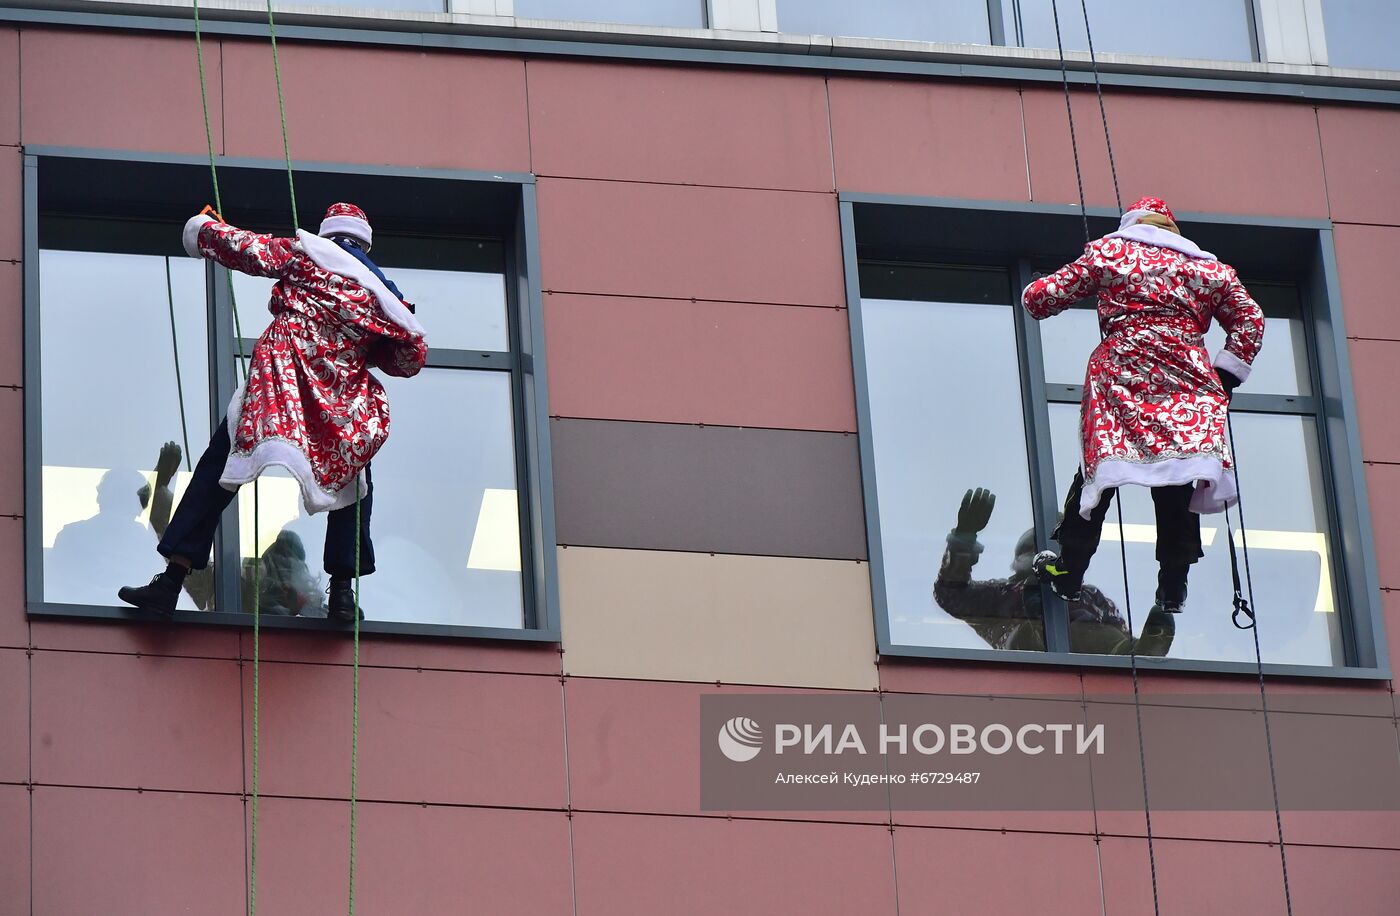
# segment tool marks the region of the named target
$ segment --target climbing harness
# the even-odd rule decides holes
[[[249,916],[256,914],[260,731],[260,619],[259,482],[255,481],[253,500],[253,614],[252,741],[249,876],[247,896]],[[361,497],[360,481],[357,475],[355,511],[355,573],[353,631],[353,672],[350,807],[348,914],[354,916],[355,903],[359,706],[360,673]],[[216,216],[223,210],[213,143],[202,42],[199,1],[193,0],[193,23],[205,132]],[[271,3],[267,1],[268,26],[278,98],[281,132],[293,228],[300,229],[289,144],[285,101],[276,41],[275,24]],[[248,356],[245,352],[231,272],[226,270],[239,361],[245,385],[248,378]],[[181,395],[182,425],[184,420],[183,399]],[[173,307],[172,303],[172,338],[174,333]]]
[[[1267,750],[1287,915],[1292,916],[1291,894],[1264,675],[1261,649],[1253,606],[1254,598],[1250,573],[1246,526],[1243,514],[1242,491],[1236,504],[1240,517],[1241,551],[1244,557],[1246,597],[1241,587],[1238,562],[1228,511],[1225,515],[1233,584],[1232,623],[1238,628],[1252,630]],[[1146,832],[1153,891],[1154,913],[1161,914],[1148,788],[1148,779],[1142,725],[1136,645],[1131,637],[1129,643],[1135,707],[1137,718]],[[1056,0],[1050,0],[1054,24],[1086,243],[1092,241],[1079,154],[1075,132],[1066,58],[1062,40]],[[1118,212],[1122,213],[1123,207],[1101,81],[1093,41],[1086,0],[1080,0],[1093,79],[1100,112]],[[1127,620],[1130,637],[1134,631],[1127,571],[1126,538],[1122,537],[1123,521],[1121,498],[1117,505],[1120,530],[1120,552],[1123,565]],[[1238,485],[1238,456],[1227,406],[1227,433]],[[1249,623],[1241,623],[1242,616]]]

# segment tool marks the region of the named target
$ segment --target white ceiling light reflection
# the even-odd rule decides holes
[[[468,568],[473,569],[520,572],[519,525],[517,495],[514,489],[486,488],[484,492],[467,563]]]

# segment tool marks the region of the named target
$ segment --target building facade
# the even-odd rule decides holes
[[[355,907],[362,913],[1098,913],[1393,914],[1400,893],[1400,814],[1388,802],[1353,810],[1253,810],[908,810],[721,810],[701,803],[702,696],[1067,697],[1091,720],[1137,695],[1211,697],[1197,724],[1257,730],[1264,704],[1300,696],[1336,702],[1324,719],[1380,738],[1337,750],[1336,773],[1400,760],[1390,663],[1400,618],[1400,438],[1386,391],[1400,376],[1400,319],[1384,287],[1400,235],[1400,12],[1382,0],[1198,0],[1161,12],[1134,4],[1085,3],[1022,0],[850,4],[788,0],[482,0],[276,7],[276,55],[259,5],[180,3],[31,1],[0,7],[0,667],[0,914],[332,913],[347,909],[353,838]],[[364,579],[361,641],[324,619],[323,520],[305,515],[290,477],[246,487],[226,516],[209,571],[190,578],[173,624],[122,610],[114,591],[160,570],[153,545],[236,388],[272,284],[183,256],[180,226],[216,198],[228,222],[277,235],[315,226],[330,202],[356,201],[376,226],[375,258],[417,304],[432,349],[422,374],[388,381],[394,434],[375,462],[375,574]],[[1083,365],[1099,334],[1087,306],[1037,324],[1018,305],[1024,284],[1073,258],[1140,195],[1166,198],[1187,235],[1235,266],[1267,316],[1264,351],[1233,406],[1245,520],[1209,516],[1185,614],[1155,618],[1152,502],[1127,493],[1090,573],[1097,604],[1065,607],[1025,578],[1029,552],[1046,546],[1073,471]],[[1257,632],[1232,627],[1230,541],[1242,548]],[[1145,716],[1145,765],[1178,728]],[[1263,735],[1249,760],[1203,756],[1201,771],[1264,766]],[[980,524],[959,516],[975,490],[996,494]]]

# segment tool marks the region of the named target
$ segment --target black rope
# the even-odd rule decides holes
[[[1131,606],[1131,589],[1129,581],[1121,493],[1116,502],[1128,635],[1128,644],[1138,738],[1146,833],[1153,896],[1154,914],[1160,916],[1160,901],[1150,807],[1149,788],[1141,707],[1136,645],[1136,634]],[[1051,0],[1051,4],[1079,196],[1086,248],[1093,240],[1089,224],[1081,163],[1077,143],[1067,69],[1056,0]],[[1108,148],[1110,164],[1115,176],[1115,193],[1117,189],[1116,173],[1110,144]],[[1099,328],[1102,342],[1106,336],[1101,322]],[[1104,115],[1104,126],[1106,137],[1108,132],[1107,119]],[[1088,30],[1087,8],[1085,9],[1085,25]],[[1100,102],[1102,111],[1102,95],[1100,90]]]
[[[1238,491],[1236,507],[1240,518],[1241,547],[1244,558],[1245,578],[1249,604],[1242,605],[1250,622],[1246,628],[1252,631],[1269,767],[1272,793],[1287,914],[1292,916],[1291,891],[1287,865],[1286,852],[1270,726],[1260,641],[1254,613],[1248,606],[1254,602],[1247,541],[1247,528],[1243,513],[1242,489]],[[1237,627],[1242,599],[1240,595],[1238,566],[1231,536],[1230,553],[1236,600],[1236,610],[1232,618]],[[1234,441],[1232,423],[1227,411],[1227,432],[1238,488],[1239,470],[1239,458]],[[1229,530],[1227,510],[1227,535]]]

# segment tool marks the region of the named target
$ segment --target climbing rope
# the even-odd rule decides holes
[[[187,471],[192,469],[181,372],[175,314],[173,299],[173,286],[171,274],[170,259],[167,255],[164,259],[167,294],[167,298],[172,340],[172,351],[182,432],[185,462]]]
[[[1144,806],[1145,825],[1155,916],[1160,916],[1160,901],[1149,795],[1149,788],[1142,717],[1137,659],[1137,644],[1132,610],[1121,493],[1116,501],[1128,637],[1129,653],[1138,741]],[[1067,66],[1063,44],[1056,0],[1050,0],[1061,70],[1062,80],[1086,246],[1093,240],[1087,213],[1087,202],[1075,129]],[[1110,166],[1114,175],[1115,194],[1119,193],[1111,143],[1108,148]],[[1106,337],[1101,323],[1099,324],[1101,341]],[[1105,136],[1109,135],[1106,114],[1104,120]],[[1087,33],[1088,19],[1086,8],[1084,12]],[[1117,207],[1121,213],[1122,205],[1120,196]]]
[[[1244,557],[1245,578],[1248,600],[1242,595],[1237,556],[1228,511],[1225,515],[1233,585],[1233,602],[1232,623],[1238,628],[1252,630],[1265,736],[1287,914],[1292,916],[1291,890],[1287,866],[1286,851],[1272,742],[1261,648],[1256,622],[1247,540],[1247,530],[1243,512],[1242,491],[1237,504],[1240,520],[1241,551]],[[1117,208],[1121,215],[1123,205],[1099,70],[1095,52],[1086,0],[1080,0],[1092,73],[1100,112]],[[1051,0],[1071,134],[1077,178],[1081,170],[1074,130],[1066,63],[1061,37],[1055,0]],[[1147,804],[1147,777],[1139,707],[1138,724],[1149,854],[1151,864],[1155,911],[1160,913],[1149,808]],[[1238,486],[1238,453],[1235,446],[1231,418],[1227,408],[1227,434]],[[1087,239],[1089,234],[1082,177],[1079,186],[1081,209]],[[1139,703],[1135,651],[1132,656],[1135,704]],[[1123,540],[1120,535],[1120,549],[1124,556],[1124,582],[1127,589],[1126,553]],[[1120,533],[1122,524],[1121,499],[1119,509]],[[1129,600],[1128,617],[1131,631],[1131,609]],[[1241,623],[1242,615],[1249,623]]]

